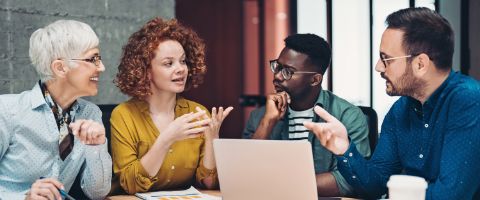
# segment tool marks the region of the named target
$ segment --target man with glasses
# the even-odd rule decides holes
[[[386,184],[392,174],[404,174],[422,177],[427,181],[426,199],[480,199],[480,114],[480,84],[475,80],[452,70],[452,60],[454,49],[454,33],[448,21],[439,14],[427,8],[408,8],[390,14],[386,19],[387,27],[383,34],[380,46],[380,58],[375,68],[386,81],[386,93],[392,96],[401,96],[390,109],[383,122],[380,138],[374,154],[370,160],[365,160],[358,152],[358,146],[350,141],[348,131],[344,128],[345,123],[339,121],[322,108],[316,106],[315,111],[327,123],[305,123],[306,127],[313,131],[325,147],[335,154],[339,164],[340,171],[357,192],[368,198],[378,198],[387,191]]]
[[[337,162],[332,154],[322,146],[312,133],[303,126],[303,122],[311,121],[318,122],[320,119],[314,115],[313,106],[318,105],[326,109],[343,122],[348,125],[349,134],[353,141],[359,148],[363,156],[370,156],[368,137],[368,126],[365,116],[359,108],[340,98],[328,91],[322,90],[321,85],[323,76],[329,65],[331,57],[331,51],[327,42],[322,38],[313,34],[294,34],[285,39],[285,46],[277,59],[270,61],[270,66],[274,76],[273,82],[275,89],[275,93],[268,95],[265,106],[252,111],[243,134],[243,138],[283,140],[307,140],[312,143],[312,148],[314,160],[318,194],[322,196],[344,196],[353,194],[353,190],[337,170]]]
[[[78,21],[70,20],[60,20],[35,31],[30,38],[30,48],[29,53],[32,63],[40,78],[31,91],[25,91],[20,94],[10,94],[0,95],[0,199],[63,199],[64,193],[69,191],[77,176],[81,179],[81,188],[88,199],[103,199],[110,191],[112,162],[107,150],[107,144],[104,127],[101,120],[101,111],[96,105],[80,98],[84,96],[92,96],[98,93],[98,77],[105,69],[99,54],[99,39],[89,25]]]

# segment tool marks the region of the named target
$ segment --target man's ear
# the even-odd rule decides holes
[[[412,66],[414,74],[418,77],[424,76],[431,68],[432,66],[433,68],[432,62],[428,55],[424,53],[422,53],[417,56],[416,56],[412,62]]]
[[[52,72],[54,75],[54,77],[65,77],[67,72],[68,72],[68,67],[63,60],[56,60],[52,62],[50,67],[51,67]]]
[[[311,80],[311,86],[316,86],[321,84],[323,79],[323,75],[319,73],[318,73],[314,75]]]

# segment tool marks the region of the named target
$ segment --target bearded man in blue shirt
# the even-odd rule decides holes
[[[111,182],[111,159],[108,153],[104,127],[101,120],[101,110],[94,104],[79,97],[96,95],[98,91],[98,77],[105,69],[99,53],[99,39],[90,26],[84,23],[73,20],[59,20],[55,22],[37,30],[31,36],[29,53],[31,61],[41,80],[36,83],[32,90],[25,91],[20,94],[10,94],[0,95],[0,199],[63,199],[60,190],[69,191],[75,179],[79,174],[82,190],[88,199],[102,199],[109,193]]]
[[[316,113],[326,121],[322,123],[303,123],[307,128],[313,131],[322,144],[337,156],[339,171],[355,189],[359,193],[368,198],[377,198],[386,193],[387,189],[386,184],[391,175],[403,173],[409,175],[423,177],[428,183],[425,199],[479,199],[480,171],[480,85],[476,80],[452,71],[452,60],[454,49],[454,34],[449,22],[439,14],[426,8],[408,8],[390,14],[386,20],[387,28],[383,34],[380,47],[380,58],[375,68],[386,81],[386,93],[392,96],[402,96],[390,109],[383,122],[379,141],[371,160],[366,160],[359,154],[355,145],[348,137],[347,131],[344,125],[320,107],[315,108]]]

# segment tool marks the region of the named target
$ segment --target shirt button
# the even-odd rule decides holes
[[[353,155],[353,153],[351,151],[348,155],[350,156],[348,157],[352,157]]]
[[[419,158],[422,159],[423,158],[423,154],[419,154]]]
[[[172,153],[173,151],[173,149],[169,149],[169,153]]]
[[[357,179],[356,178],[355,174],[354,176],[352,176],[353,179]]]
[[[175,168],[174,164],[173,166],[172,164],[171,169],[174,170]]]
[[[426,129],[427,128],[430,126],[427,124],[424,125]]]
[[[349,162],[345,159],[342,161],[345,163]]]

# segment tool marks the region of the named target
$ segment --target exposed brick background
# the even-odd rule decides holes
[[[106,104],[119,103],[128,99],[116,87],[112,82],[116,73],[122,49],[129,36],[148,20],[156,16],[172,19],[175,15],[175,0],[0,0],[0,94],[15,93],[31,89],[38,79],[37,75],[30,62],[28,54],[30,36],[35,30],[60,19],[75,19],[89,24],[97,34],[100,39],[100,47],[103,62],[106,68],[105,72],[101,75],[99,85],[99,92],[97,96],[85,98],[97,104]]]

